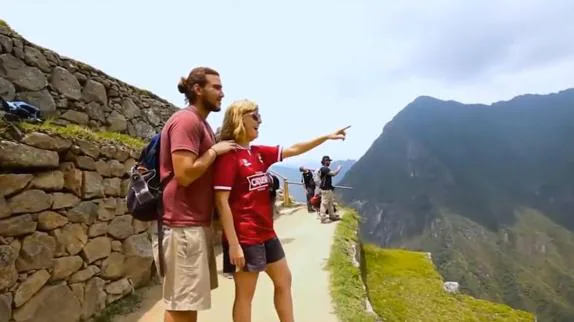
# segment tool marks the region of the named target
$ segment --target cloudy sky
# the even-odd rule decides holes
[[[53,0],[0,0],[1,17],[28,40],[94,66],[117,78],[153,92],[179,106],[184,106],[183,96],[177,92],[176,84],[191,68],[201,65],[211,66],[221,72],[225,93],[224,106],[237,99],[248,98],[259,102],[264,122],[258,143],[287,145],[351,125],[346,142],[330,142],[292,162],[318,159],[326,153],[337,159],[360,158],[395,114],[421,94],[468,103],[492,103],[525,93],[550,93],[574,86],[574,1],[495,0],[471,1],[449,0],[418,1],[350,0],[325,0],[280,2],[259,0],[164,1],[106,0],[91,1]],[[223,113],[210,116],[210,123],[215,127],[221,123]]]

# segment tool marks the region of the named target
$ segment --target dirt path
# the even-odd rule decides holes
[[[292,288],[296,321],[321,321],[325,322],[338,321],[334,314],[329,293],[329,274],[324,268],[329,255],[336,224],[320,224],[315,214],[308,214],[306,209],[302,208],[290,214],[283,215],[276,220],[275,224],[276,230],[283,244],[293,276]],[[220,274],[219,279],[219,286],[212,294],[212,310],[200,312],[199,321],[207,321],[222,322],[231,321],[231,313],[234,291],[233,281],[221,275],[221,254],[217,258],[217,263]],[[146,291],[141,307],[136,311],[127,315],[115,317],[114,322],[163,322],[163,309],[162,304],[159,300],[161,296],[161,286],[155,286]],[[273,304],[273,286],[267,275],[261,274],[253,302],[252,322],[265,322],[278,321]]]

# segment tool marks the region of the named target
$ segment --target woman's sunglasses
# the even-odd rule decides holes
[[[254,112],[246,114],[248,115],[256,122],[260,122],[262,120],[260,115],[257,113]]]

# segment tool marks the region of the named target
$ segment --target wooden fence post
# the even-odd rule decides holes
[[[286,178],[283,178],[283,203],[286,207],[291,205],[291,203],[288,186],[289,184]]]

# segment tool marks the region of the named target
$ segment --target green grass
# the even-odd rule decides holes
[[[383,249],[373,245],[364,245],[366,263],[368,292],[375,312],[386,321],[530,321],[534,321],[534,316],[530,313],[514,309],[504,304],[498,304],[461,294],[449,294],[443,290],[443,280],[430,260],[423,253],[397,249]]]
[[[10,28],[10,27],[4,20],[0,19],[0,27],[3,27]]]
[[[334,302],[335,312],[341,321],[346,322],[357,322],[376,321],[374,316],[366,312],[365,303],[366,293],[363,287],[360,270],[352,264],[351,257],[351,249],[352,245],[357,243],[357,235],[358,215],[354,211],[347,209],[342,209],[344,214],[336,229],[335,234],[327,267],[330,271],[330,278],[331,296]]]
[[[421,234],[404,241],[404,248],[413,249],[424,249],[433,252],[433,262],[440,274],[446,279],[459,282],[462,293],[497,303],[503,303],[515,308],[535,313],[540,321],[554,321],[559,322],[574,321],[574,303],[572,295],[574,288],[574,258],[571,251],[574,247],[574,239],[571,231],[555,223],[541,211],[518,205],[514,209],[516,221],[499,231],[492,231],[465,217],[444,209],[439,210],[441,218],[432,228],[427,229]]]
[[[51,134],[58,135],[64,138],[74,139],[76,138],[105,143],[119,144],[136,149],[140,149],[144,147],[145,143],[143,140],[120,133],[103,131],[95,131],[88,128],[73,124],[69,124],[64,126],[54,124],[50,120],[39,124],[26,123],[24,122],[18,124],[18,127],[25,132],[32,132],[36,131]]]
[[[534,321],[534,315],[528,312],[514,309],[509,306],[475,298],[462,294],[450,294],[443,290],[443,279],[434,266],[424,253],[398,249],[384,249],[367,243],[364,247],[366,277],[369,297],[374,310],[384,321],[506,321],[511,322]],[[360,218],[354,210],[344,209],[344,214],[336,230],[328,265],[331,275],[331,293],[335,306],[335,312],[341,321],[376,321],[375,317],[365,311],[365,292],[362,286],[361,271],[352,265],[350,246],[357,243],[357,229]]]

